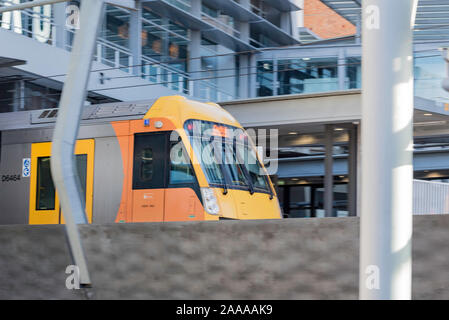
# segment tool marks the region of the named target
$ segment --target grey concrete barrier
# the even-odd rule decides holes
[[[80,230],[93,283],[92,298],[101,299],[358,299],[358,250],[359,218],[324,218],[319,219],[299,219],[244,221],[144,223],[134,224],[82,225]],[[0,299],[86,299],[83,290],[70,290],[66,288],[66,267],[72,263],[67,246],[63,226],[59,225],[34,226],[12,225],[0,227]],[[413,263],[413,299],[449,299],[449,215],[414,216]]]

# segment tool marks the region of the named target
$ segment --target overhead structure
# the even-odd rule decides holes
[[[360,263],[359,294],[361,299],[411,299],[412,192],[413,176],[413,26],[417,0],[363,0],[362,33],[362,128],[361,139],[362,151],[360,251]]]
[[[413,34],[414,41],[449,41],[449,2],[446,0],[418,0],[416,19]],[[320,0],[325,4],[349,21],[355,25],[358,25],[361,16],[362,0]]]

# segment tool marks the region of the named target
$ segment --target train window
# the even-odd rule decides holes
[[[135,134],[134,143],[133,180],[133,189],[147,189],[164,188],[165,182],[167,139],[166,133],[140,133]]]
[[[179,184],[194,183],[196,180],[194,172],[189,159],[188,155],[185,150],[182,146],[182,142],[178,142],[171,145],[169,156],[170,154],[170,164],[169,183],[170,185]]]
[[[153,152],[152,148],[146,148],[141,151],[141,156],[140,154],[141,159],[140,164],[140,179],[143,181],[147,181],[152,179],[153,175]]]
[[[52,178],[51,174],[50,163],[50,157],[38,157],[37,181],[36,204],[36,210],[55,210],[55,189]],[[87,154],[76,155],[76,166],[79,178],[80,185],[83,197],[85,202],[86,189],[87,173]]]
[[[55,189],[54,187],[50,169],[50,157],[39,157],[38,160],[37,177],[36,206],[36,210],[55,210]]]
[[[80,155],[76,155],[76,163],[79,180],[82,193],[85,202],[86,191],[87,173],[87,154],[78,154]]]

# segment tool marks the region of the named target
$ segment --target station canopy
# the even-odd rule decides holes
[[[416,19],[415,23],[414,38],[415,41],[449,41],[449,0],[418,0],[418,6]],[[360,19],[361,13],[361,8],[362,0],[322,0],[322,2],[355,25],[357,25]]]

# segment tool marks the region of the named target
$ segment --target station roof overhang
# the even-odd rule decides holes
[[[418,4],[414,30],[414,41],[430,41],[449,40],[449,2],[446,0],[418,0]],[[362,0],[320,0],[325,4],[346,19],[355,25],[359,22],[361,14],[361,6]]]
[[[229,101],[218,103],[235,117],[245,128],[270,129],[278,129],[278,136],[288,136],[289,132],[296,131],[309,134],[323,133],[325,124],[333,124],[341,126],[362,122],[361,90],[347,90],[343,91],[309,94],[288,95]],[[449,135],[448,125],[449,121],[449,105],[418,97],[414,97],[414,116],[413,121],[415,138],[422,138]]]
[[[26,64],[26,61],[7,57],[0,57],[0,68],[14,67],[17,66]]]

